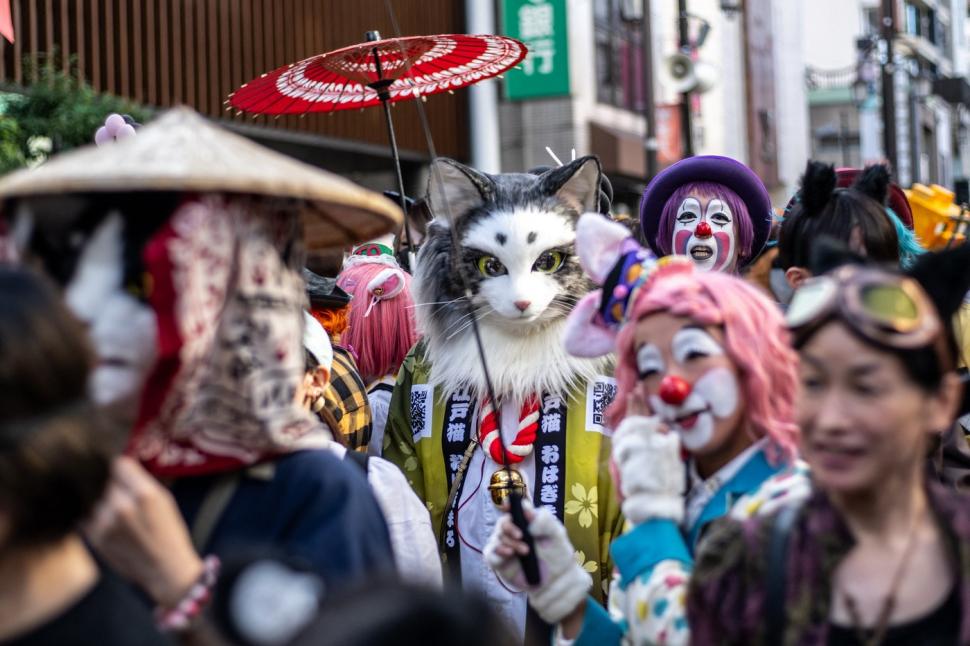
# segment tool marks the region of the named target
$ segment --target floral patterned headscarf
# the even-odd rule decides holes
[[[295,399],[304,372],[303,313],[306,299],[302,274],[301,224],[297,213],[283,202],[275,205],[253,198],[207,195],[185,201],[145,245],[142,255],[150,290],[147,300],[157,316],[158,336],[157,361],[146,383],[137,423],[128,447],[155,475],[172,477],[232,470],[296,450],[325,446],[330,434]]]

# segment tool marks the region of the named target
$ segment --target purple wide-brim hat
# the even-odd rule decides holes
[[[658,256],[664,255],[656,241],[660,221],[664,206],[676,190],[685,184],[693,182],[710,182],[724,185],[736,193],[746,205],[752,222],[753,236],[750,256],[739,260],[739,269],[758,257],[769,236],[773,217],[770,197],[766,188],[758,176],[744,164],[732,158],[714,155],[690,157],[677,162],[655,176],[645,190],[640,203],[640,224],[646,241]]]

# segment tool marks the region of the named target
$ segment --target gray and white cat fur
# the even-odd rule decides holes
[[[519,173],[489,175],[449,159],[436,159],[429,184],[429,201],[434,217],[419,255],[413,289],[419,329],[423,334],[431,367],[429,385],[442,387],[443,394],[468,387],[478,398],[488,394],[458,268],[469,281],[491,381],[498,398],[544,393],[565,394],[603,371],[607,360],[572,357],[565,350],[561,339],[566,317],[576,303],[594,287],[580,266],[574,247],[576,221],[583,212],[598,211],[601,170],[598,158],[589,155],[539,175]],[[501,263],[504,274],[488,276],[478,266],[483,256],[491,256]],[[562,265],[551,274],[536,269],[549,259],[548,252],[562,253]],[[455,259],[450,227],[454,226],[461,245],[460,256]]]

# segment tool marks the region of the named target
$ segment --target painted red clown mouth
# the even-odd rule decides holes
[[[704,409],[693,411],[674,420],[674,424],[683,430],[688,431],[694,428],[701,415],[709,411],[708,407]]]

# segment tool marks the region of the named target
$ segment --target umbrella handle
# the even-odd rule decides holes
[[[529,548],[528,553],[519,557],[526,581],[533,586],[540,584],[540,575],[538,562],[535,552],[535,541],[528,528],[528,523],[524,514],[521,493],[513,488],[509,493],[510,513],[514,524],[522,533],[522,540]]]

